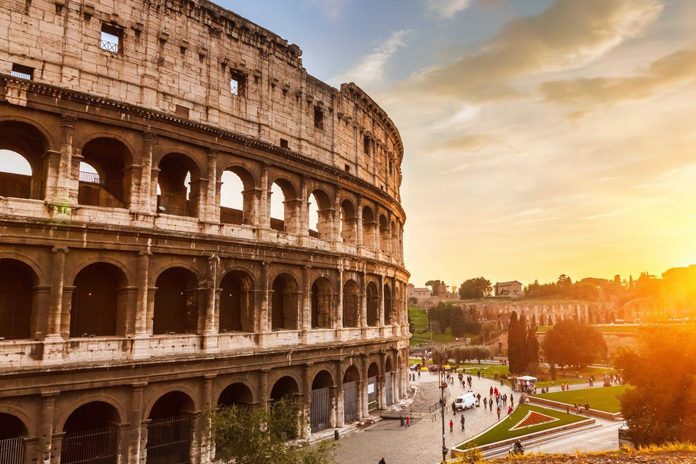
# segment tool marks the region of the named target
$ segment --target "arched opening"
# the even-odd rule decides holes
[[[360,377],[358,370],[355,366],[351,365],[346,370],[343,378],[344,412],[344,419],[345,423],[349,423],[359,419],[359,403],[358,384]]]
[[[388,221],[385,215],[380,215],[379,218],[380,243],[379,244],[380,251],[383,253],[387,253],[389,250],[389,246],[390,234]]]
[[[332,321],[331,314],[332,304],[332,294],[330,281],[326,277],[321,277],[314,281],[311,290],[311,328],[330,328]]]
[[[289,439],[297,438],[299,430],[299,424],[300,414],[298,401],[299,389],[297,382],[291,376],[284,376],[275,383],[272,388],[270,397],[271,401],[271,411],[274,416],[279,414],[277,407],[278,403],[282,400],[286,405],[290,411],[283,411],[285,414],[289,412],[295,414],[296,420],[289,420],[285,417],[272,417],[272,421],[278,419],[280,423],[276,425],[284,435]]]
[[[368,398],[368,410],[371,411],[379,407],[379,392],[378,377],[380,373],[379,366],[374,362],[369,365],[368,371],[367,388]]]
[[[19,261],[11,259],[0,259],[0,339],[10,340],[15,339],[27,339],[32,337],[32,327],[33,295],[36,279],[35,275],[29,266]]]
[[[315,433],[331,427],[330,421],[333,408],[333,400],[331,390],[334,385],[333,378],[329,372],[322,369],[314,378],[312,385],[312,394],[310,416],[310,424],[311,432]]]
[[[126,280],[124,273],[117,267],[109,263],[94,263],[81,270],[75,278],[70,311],[70,337],[107,336],[117,335],[117,328],[124,326],[127,301],[125,292]]]
[[[40,131],[29,124],[13,121],[5,121],[0,123],[0,196],[5,197],[43,199],[45,195],[46,157],[48,146],[46,139]]]
[[[221,177],[220,198],[220,222],[228,224],[245,224],[249,225],[254,223],[255,212],[255,184],[252,175],[246,170],[240,167],[235,167],[226,168]]]
[[[392,292],[389,284],[384,284],[383,290],[384,300],[384,316],[385,324],[389,325],[393,323],[393,303]]]
[[[153,406],[149,416],[150,423],[148,423],[146,453],[147,451],[147,464],[186,464],[190,463],[192,433],[193,431],[192,422],[194,407],[192,399],[184,393],[176,391],[168,393],[159,398]]]
[[[343,243],[352,244],[357,244],[357,218],[355,209],[350,201],[346,199],[341,202],[340,209],[340,236]]]
[[[0,413],[0,461],[4,464],[24,464],[24,451],[25,449],[24,440],[27,436],[27,430],[23,422],[18,418],[10,414]]]
[[[277,179],[273,184],[271,188],[270,209],[270,228],[283,232],[293,233],[297,232],[295,226],[299,213],[298,209],[299,203],[297,199],[296,191],[292,184],[286,179]]]
[[[132,157],[126,146],[118,140],[107,138],[97,138],[87,143],[82,150],[83,159],[80,164],[78,198],[78,204],[106,207],[114,207],[121,208],[128,207],[130,196],[131,177],[129,168],[132,163]]]
[[[367,286],[366,294],[367,302],[367,326],[375,326],[379,325],[379,295],[378,291],[377,286],[374,282],[370,282]]]
[[[118,435],[119,415],[115,408],[106,402],[94,401],[79,407],[69,416],[63,428],[64,434],[61,449],[61,464],[80,464],[84,463],[107,464],[116,464],[118,456]]]
[[[153,334],[197,333],[198,323],[198,311],[199,303],[198,299],[197,278],[191,271],[179,267],[166,270],[157,279],[154,305],[153,326]]]
[[[297,330],[298,308],[298,299],[297,284],[294,278],[289,274],[285,273],[279,275],[274,279],[272,287],[272,330]]]
[[[391,406],[394,402],[394,397],[393,393],[394,389],[394,370],[391,358],[390,356],[386,358],[385,367],[384,384],[385,390],[385,394],[386,406]]]
[[[165,156],[159,163],[158,188],[158,213],[175,215],[197,217],[198,213],[198,200],[200,193],[200,172],[195,162],[186,155],[174,153]]]
[[[376,229],[377,225],[375,216],[371,208],[367,206],[363,206],[362,217],[363,239],[363,246],[369,249],[375,249]]]
[[[343,290],[343,327],[358,327],[359,323],[360,303],[359,286],[354,280],[349,280],[345,282]]]
[[[248,407],[253,405],[253,396],[251,391],[245,384],[239,383],[233,383],[225,388],[218,399],[217,404],[218,408],[235,406],[242,407]]]
[[[236,331],[253,332],[252,289],[252,282],[250,277],[244,271],[232,271],[225,275],[221,282],[220,288],[219,331],[224,332]]]
[[[309,198],[308,204],[309,212],[309,235],[324,240],[329,240],[331,236],[332,219],[331,204],[328,195],[321,190],[316,189],[312,192]]]

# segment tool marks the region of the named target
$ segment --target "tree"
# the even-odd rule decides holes
[[[517,374],[524,372],[524,339],[523,334],[525,329],[522,325],[522,321],[518,319],[517,313],[513,311],[510,316],[508,331],[508,361],[510,373]]]
[[[696,331],[696,325],[691,324],[680,327],[663,327],[641,332],[639,336],[639,347],[637,351],[625,350],[617,355],[615,365],[622,372],[624,379],[634,387],[626,391],[621,400],[622,415],[628,422],[630,439],[638,445],[659,444],[674,442],[696,442],[696,397],[691,394],[692,386],[696,385],[696,340],[693,336]]]
[[[547,332],[542,343],[542,348],[547,361],[555,371],[555,366],[574,366],[578,368],[584,367],[597,360],[605,357],[607,350],[606,344],[601,333],[593,327],[573,319],[566,319],[559,322]]]
[[[536,335],[537,328],[535,323],[528,327],[525,339],[525,361],[524,363],[526,372],[534,372],[537,370],[539,361],[539,344]]]
[[[477,360],[480,365],[482,360],[489,359],[491,358],[491,351],[487,347],[483,346],[473,346],[471,352],[472,358]]]
[[[492,292],[491,282],[483,277],[479,277],[467,280],[462,283],[459,289],[459,295],[461,299],[476,299],[490,296]]]
[[[466,332],[466,321],[463,313],[460,308],[453,308],[451,314],[451,321],[452,335],[455,337],[462,337]]]
[[[298,422],[299,404],[292,399],[283,399],[274,403],[269,413],[262,408],[241,407],[236,405],[220,408],[210,413],[210,419],[215,445],[217,459],[225,463],[246,464],[265,464],[270,462],[284,464],[334,464],[333,449],[329,444],[298,449],[288,446],[286,442],[296,434]]]

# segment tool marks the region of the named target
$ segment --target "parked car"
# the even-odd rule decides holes
[[[461,395],[455,399],[454,404],[454,409],[462,411],[468,409],[474,408],[476,404],[476,395],[472,392],[468,392],[462,395]]]

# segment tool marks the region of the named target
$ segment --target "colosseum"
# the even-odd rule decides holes
[[[317,439],[390,405],[406,393],[409,332],[406,313],[407,273],[402,255],[405,214],[400,204],[402,141],[390,117],[356,84],[342,84],[339,90],[314,78],[303,68],[300,48],[265,29],[206,0],[5,0],[0,7],[0,392],[0,460],[3,464],[54,463],[195,463],[212,461],[215,452],[205,412],[222,405],[238,404],[266,408],[288,394],[301,402],[300,435]]]

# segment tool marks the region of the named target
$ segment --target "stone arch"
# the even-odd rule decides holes
[[[269,401],[274,402],[286,397],[294,397],[300,395],[300,389],[297,380],[293,376],[285,375],[275,381],[270,391]]]
[[[368,377],[375,377],[379,375],[380,375],[381,371],[380,370],[379,364],[377,361],[373,361],[369,364],[367,373]]]
[[[379,408],[380,405],[381,387],[379,380],[379,376],[381,375],[380,367],[378,362],[371,362],[368,367],[367,372],[367,382],[368,410],[373,410]]]
[[[24,441],[28,436],[28,431],[24,422],[18,417],[14,415],[0,412],[0,459],[5,464],[24,464],[25,445]]]
[[[333,394],[332,390],[335,385],[333,377],[327,370],[320,370],[314,377],[312,383],[312,397],[310,411],[310,428],[312,433],[316,433],[331,427],[331,417],[333,409]]]
[[[253,295],[253,281],[250,275],[246,271],[238,270],[231,270],[225,274],[220,283],[219,314],[219,331],[224,332],[235,331],[250,332],[254,332]]]
[[[345,370],[343,378],[343,382],[346,383],[352,381],[360,381],[361,377],[359,369],[354,365],[349,365]]]
[[[117,409],[109,403],[102,401],[92,401],[81,405],[69,415],[62,427],[64,434],[61,444],[61,464],[76,464],[84,462],[97,462],[107,464],[115,464],[118,458],[119,426],[121,418]]]
[[[359,419],[359,410],[360,394],[358,386],[361,381],[360,370],[354,365],[350,365],[346,369],[342,379],[343,387],[343,399],[344,419],[346,423],[350,423]]]
[[[331,281],[326,277],[319,277],[313,282],[311,289],[311,328],[331,328],[332,324],[332,307],[333,295]]]
[[[354,280],[350,279],[345,282],[343,289],[343,327],[359,327],[360,311],[360,293],[358,284]]]
[[[289,273],[280,273],[274,279],[272,285],[272,297],[271,326],[272,330],[297,330],[298,326],[299,294],[297,280]]]
[[[351,244],[353,245],[357,243],[357,226],[358,228],[356,210],[352,201],[348,199],[344,199],[341,203],[339,212],[340,216],[340,237],[343,243]]]
[[[220,222],[230,224],[245,224],[249,225],[254,224],[257,212],[256,207],[256,202],[257,182],[252,172],[245,167],[234,164],[223,169],[220,178]]]
[[[202,193],[200,187],[201,169],[193,158],[185,154],[175,152],[164,155],[159,161],[157,209],[159,213],[194,217],[198,217],[198,199]]]
[[[124,329],[127,309],[127,295],[125,291],[127,284],[126,276],[122,269],[110,263],[102,262],[96,262],[85,267],[77,273],[73,282],[74,287],[70,309],[70,337],[99,336],[111,336],[116,335]]]
[[[383,214],[379,214],[379,250],[383,253],[387,253],[389,250],[389,244],[390,236],[389,223],[387,217]]]
[[[293,233],[297,232],[297,224],[299,216],[299,207],[298,190],[291,181],[283,177],[278,177],[272,182],[270,190],[269,207],[270,227],[279,231]]]
[[[325,193],[322,189],[316,187],[310,194],[308,199],[309,215],[309,234],[323,240],[327,240],[331,238],[331,234],[333,221],[333,213],[332,206],[329,195]]]
[[[157,287],[155,294],[153,322],[153,334],[184,333],[197,333],[199,321],[200,293],[197,276],[190,270],[180,267],[172,267],[161,272],[157,278],[155,286]]]
[[[385,283],[383,287],[384,309],[384,320],[387,325],[391,324],[395,321],[393,320],[394,314],[394,306],[392,290],[389,283]]]
[[[32,316],[36,309],[37,300],[35,288],[38,282],[37,275],[30,266],[19,260],[7,258],[2,258],[0,262],[0,337],[7,340],[31,338],[33,330],[32,323]]]
[[[195,411],[195,405],[193,399],[188,394],[177,390],[173,390],[159,397],[151,407],[148,417],[146,453],[147,453],[147,463],[157,464],[169,462],[189,462],[191,455],[191,446],[193,435],[193,418]]]
[[[376,284],[371,280],[367,285],[366,289],[367,307],[367,326],[379,326],[379,292]]]
[[[130,187],[132,183],[130,167],[133,163],[132,151],[119,139],[110,136],[93,138],[84,145],[81,151],[83,158],[80,163],[78,198],[78,204],[106,207],[128,208],[130,201]],[[84,169],[83,165],[91,166],[96,172],[96,174]]]
[[[375,213],[371,207],[365,204],[362,209],[362,218],[363,240],[363,244],[366,248],[371,249],[375,248],[376,233],[377,225]]]
[[[216,404],[218,408],[223,407],[229,407],[233,405],[243,407],[247,407],[254,404],[254,400],[252,390],[249,386],[242,382],[235,382],[226,386],[222,391],[218,397]]]
[[[0,196],[33,199],[41,199],[45,197],[47,162],[46,153],[49,147],[48,136],[39,128],[35,124],[17,120],[2,120],[0,124],[0,172]]]

